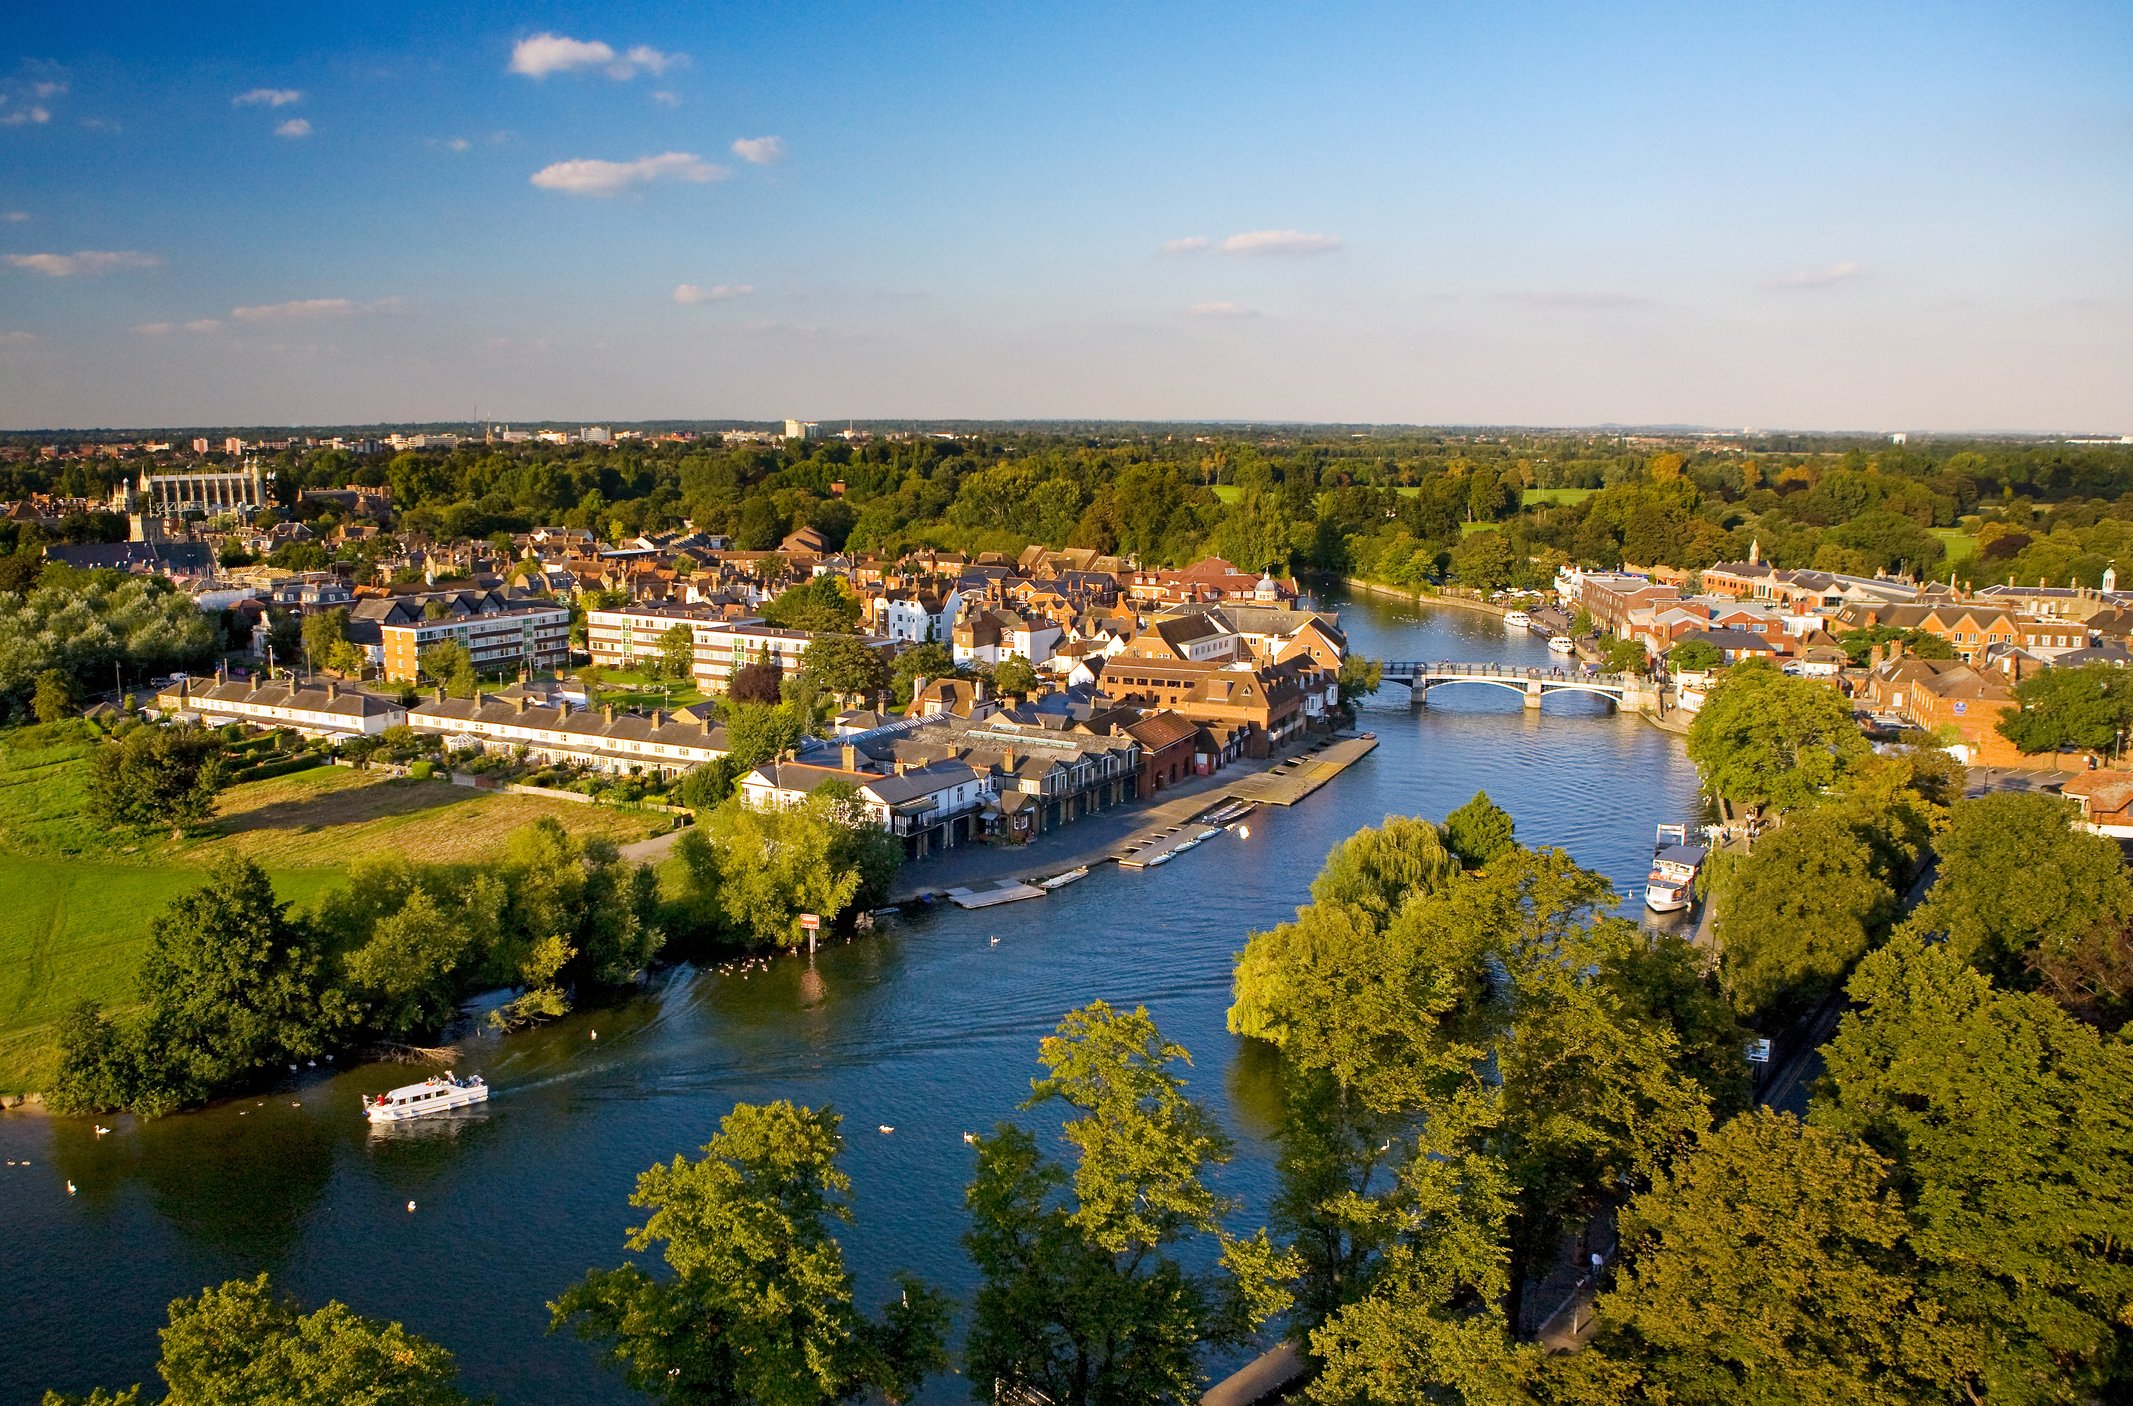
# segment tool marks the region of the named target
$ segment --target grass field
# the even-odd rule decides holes
[[[1219,501],[1227,505],[1241,501],[1243,494],[1243,489],[1240,485],[1226,484],[1216,484],[1210,486],[1212,491]]]
[[[1946,554],[1945,561],[1951,565],[1962,562],[1974,555],[1977,549],[1977,538],[1961,528],[1933,528],[1932,533],[1943,543]]]
[[[1531,488],[1521,491],[1521,506],[1575,504],[1583,501],[1598,490],[1588,488]]]
[[[536,797],[482,792],[441,782],[401,780],[331,766],[232,787],[219,798],[216,817],[198,833],[180,840],[115,833],[98,826],[85,812],[88,757],[98,743],[85,727],[72,724],[0,733],[0,937],[0,1093],[42,1088],[54,1068],[53,1022],[81,997],[128,1004],[150,921],[173,897],[197,885],[209,868],[228,856],[249,857],[267,869],[283,899],[305,903],[342,881],[348,866],[370,857],[397,853],[419,862],[477,863],[502,857],[513,830],[551,816],[574,834],[628,842],[652,834],[662,822],[652,815]]]

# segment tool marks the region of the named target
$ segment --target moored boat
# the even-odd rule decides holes
[[[1040,881],[1037,886],[1046,890],[1056,890],[1087,876],[1090,871],[1088,866],[1082,865]]]
[[[1503,621],[1506,627],[1517,629],[1527,629],[1530,624],[1530,618],[1524,610],[1512,609],[1504,614]]]
[[[419,1083],[400,1087],[363,1102],[365,1117],[373,1123],[395,1122],[447,1111],[486,1101],[489,1095],[488,1086],[478,1074],[462,1077],[448,1072],[440,1077],[434,1076]]]
[[[1647,879],[1645,903],[1650,910],[1660,913],[1679,912],[1693,903],[1695,883],[1706,854],[1704,847],[1687,845],[1686,827],[1679,825],[1660,825],[1658,830],[1652,867]]]
[[[1564,654],[1574,653],[1575,644],[1569,635],[1556,635],[1550,637],[1546,646],[1553,652]]]

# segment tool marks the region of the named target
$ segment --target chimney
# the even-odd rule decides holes
[[[603,717],[606,724],[612,725],[615,719],[615,709],[614,704],[610,703],[603,706]]]
[[[523,714],[528,710],[529,704],[529,700],[526,694],[522,693],[517,696],[516,701],[516,706],[515,711],[519,714]]]
[[[894,774],[900,777],[905,775],[907,771],[908,763],[903,759],[899,757],[894,762]]]
[[[654,709],[652,713],[652,725],[655,729],[665,726],[667,716],[663,709]]]
[[[700,716],[699,721],[702,734],[706,739],[712,735],[713,725],[710,713],[707,708]]]
[[[859,770],[858,750],[855,745],[848,742],[841,746],[841,763],[844,770],[854,772]]]
[[[446,690],[444,686],[440,684],[434,690],[435,701],[441,704],[446,700]]]
[[[337,701],[340,695],[340,686],[338,681],[329,681],[327,685],[327,699],[329,703]]]
[[[1003,770],[1011,773],[1015,770],[1017,759],[1016,754],[1011,746],[1002,748]]]

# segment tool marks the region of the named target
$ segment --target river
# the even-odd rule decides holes
[[[1232,957],[1248,933],[1289,917],[1332,845],[1392,812],[1439,818],[1483,787],[1513,815],[1523,842],[1559,846],[1613,879],[1633,912],[1656,822],[1688,818],[1697,788],[1678,738],[1584,696],[1553,696],[1538,717],[1508,691],[1481,685],[1444,688],[1411,712],[1404,687],[1389,685],[1366,709],[1380,748],[1295,808],[1256,813],[1247,839],[1228,834],[1156,870],[1103,869],[1046,899],[980,912],[932,912],[881,935],[743,976],[673,970],[628,1005],[580,1013],[537,1032],[475,1042],[468,1062],[498,1090],[480,1117],[380,1138],[358,1119],[356,1097],[405,1081],[405,1065],[319,1072],[288,1091],[150,1123],[117,1117],[101,1139],[88,1121],[0,1113],[0,1216],[0,1406],[34,1403],[42,1391],[150,1381],[167,1301],[211,1283],[264,1270],[309,1307],[336,1296],[364,1313],[398,1319],[456,1352],[469,1388],[511,1406],[638,1401],[573,1338],[547,1334],[544,1304],[589,1267],[620,1263],[634,1177],[645,1165],[697,1151],[732,1103],[782,1097],[843,1112],[858,1223],[841,1237],[869,1303],[899,1266],[966,1295],[974,1277],[958,1243],[971,1156],[961,1133],[990,1127],[1027,1094],[1037,1042],[1067,1009],[1096,998],[1148,1006],[1166,1034],[1196,1054],[1192,1088],[1237,1138],[1237,1157],[1218,1180],[1247,1204],[1240,1223],[1261,1224],[1273,1183],[1268,1068],[1224,1029]],[[1373,657],[1560,663],[1539,641],[1480,613],[1359,598],[1337,603],[1353,649]],[[960,1378],[933,1382],[928,1401],[968,1400]]]

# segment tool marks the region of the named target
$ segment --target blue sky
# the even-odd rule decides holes
[[[2101,4],[705,5],[112,5],[15,5],[0,44],[0,424],[8,427],[646,417],[1119,417],[1569,424],[1675,421],[1779,428],[2133,430],[2133,5]]]

